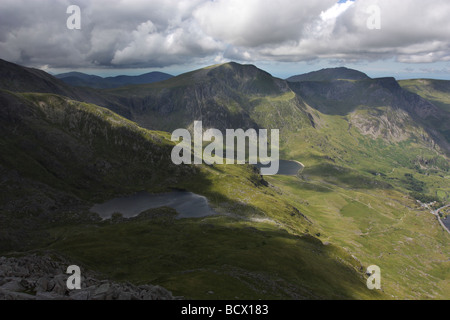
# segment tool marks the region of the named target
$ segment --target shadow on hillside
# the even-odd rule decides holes
[[[147,283],[158,284],[188,298],[197,299],[210,298],[231,299],[244,295],[246,299],[354,299],[364,297],[380,297],[379,293],[371,292],[366,288],[362,272],[364,267],[358,265],[346,254],[332,245],[324,245],[317,239],[309,235],[295,236],[281,229],[242,225],[232,218],[211,217],[199,219],[162,219],[156,220],[141,220],[91,227],[68,229],[62,240],[52,246],[55,250],[84,263],[94,270],[101,272],[114,280],[124,280],[136,283]],[[206,296],[207,291],[215,292],[214,296]]]

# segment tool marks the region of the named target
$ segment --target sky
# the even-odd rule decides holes
[[[67,72],[72,70],[105,76],[124,74],[135,75],[151,71],[162,71],[175,75],[214,64],[234,61],[245,64],[253,64],[281,78],[325,68],[345,66],[363,71],[372,77],[393,76],[398,79],[415,78],[450,79],[450,0],[340,0],[110,0],[0,0],[0,58],[5,60],[55,73]],[[68,20],[74,27],[74,11],[67,12],[68,7],[74,5],[80,8],[80,29],[68,28]]]

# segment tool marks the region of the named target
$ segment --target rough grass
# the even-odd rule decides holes
[[[90,267],[114,279],[130,281],[137,283],[149,283],[159,284],[180,295],[190,299],[315,299],[329,298],[333,299],[376,298],[386,297],[379,292],[369,291],[365,286],[364,278],[347,262],[341,263],[336,257],[346,257],[332,246],[325,246],[320,242],[309,236],[295,236],[270,223],[254,223],[243,220],[223,217],[212,217],[195,220],[185,219],[176,221],[169,215],[163,218],[111,224],[107,222],[88,226],[59,228],[51,230],[51,238],[64,239],[56,242],[48,248],[64,253]]]
[[[450,253],[450,249],[448,245],[449,237],[429,211],[419,208],[413,200],[406,198],[403,194],[393,190],[373,189],[349,189],[329,184],[326,192],[318,192],[309,186],[305,188],[304,182],[292,177],[277,176],[269,179],[271,183],[283,190],[295,205],[312,220],[321,232],[320,240],[329,242],[346,249],[365,265],[376,264],[382,269],[382,285],[385,293],[397,299],[432,299],[450,297],[450,275],[448,271],[450,264],[447,258]],[[321,180],[309,180],[308,184],[322,185]]]
[[[421,79],[414,79],[410,80],[402,80],[398,83],[405,89],[421,96],[426,99],[431,101],[437,106],[450,113],[450,81],[443,80]]]

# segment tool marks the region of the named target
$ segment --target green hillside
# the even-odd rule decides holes
[[[448,112],[450,112],[450,81],[444,80],[422,79],[416,79],[412,80],[403,80],[398,82],[405,89],[417,94],[426,99],[430,100],[434,104],[439,107]]]
[[[431,299],[450,297],[449,236],[428,209],[422,208],[416,200],[437,200],[439,205],[448,203],[450,195],[448,149],[443,141],[448,113],[424,98],[404,90],[392,79],[288,83],[254,67],[231,63],[198,70],[158,83],[94,92],[106,105],[124,111],[128,120],[103,107],[55,94],[0,91],[0,186],[3,190],[0,200],[0,255],[16,255],[25,252],[53,252],[61,254],[113,280],[158,284],[181,296],[194,299]],[[193,120],[202,120],[205,128],[257,128],[280,129],[282,159],[301,161],[306,167],[296,176],[260,176],[258,170],[250,165],[174,166],[170,159],[171,148],[170,131],[176,128],[191,128]],[[205,196],[219,215],[195,219],[175,219],[176,212],[166,207],[150,210],[137,218],[125,219],[119,216],[103,221],[88,210],[93,204],[139,191],[160,192],[173,189],[187,190]],[[371,291],[366,288],[367,266],[379,265],[382,273],[382,291]]]

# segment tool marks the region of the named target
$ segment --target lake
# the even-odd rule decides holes
[[[164,206],[172,208],[178,212],[177,219],[188,218],[199,218],[218,214],[210,206],[206,197],[191,192],[183,191],[174,191],[166,193],[157,194],[153,194],[143,191],[129,196],[114,198],[102,204],[96,204],[90,210],[104,219],[109,219],[115,213],[121,213],[126,218],[134,217],[147,210]],[[296,161],[280,160],[278,175],[284,175],[295,176],[304,167]],[[256,167],[262,167],[259,163]]]
[[[296,176],[298,172],[304,168],[303,165],[296,161],[286,160],[279,160],[279,170],[277,174],[278,175]],[[255,166],[259,168],[264,167],[268,167],[271,165],[263,165],[259,163],[255,165]]]
[[[102,204],[97,204],[92,207],[90,211],[98,214],[104,219],[110,219],[113,213],[121,213],[124,217],[129,218],[134,217],[147,210],[166,206],[175,209],[178,213],[176,218],[180,219],[185,218],[198,218],[218,214],[210,207],[206,197],[191,192],[183,191],[174,191],[166,193],[156,194],[151,194],[144,191],[128,196],[115,198]]]

